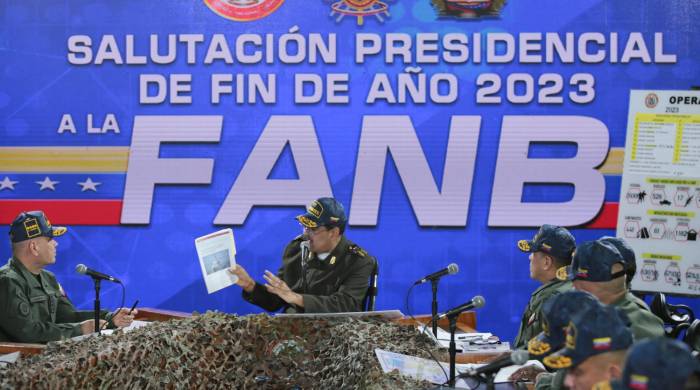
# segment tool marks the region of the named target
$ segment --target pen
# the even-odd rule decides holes
[[[133,311],[139,302],[139,300],[137,299],[132,306],[127,314],[128,315],[130,315]]]

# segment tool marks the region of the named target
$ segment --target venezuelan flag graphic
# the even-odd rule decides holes
[[[129,147],[0,147],[0,223],[8,225],[19,212],[40,209],[45,211],[55,224],[90,225],[120,225],[121,208],[129,154]]]

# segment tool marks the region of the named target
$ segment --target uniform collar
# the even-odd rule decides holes
[[[537,288],[532,294],[533,296],[547,289],[552,288],[558,286],[563,283],[567,282],[568,281],[563,281],[556,278],[553,279]]]
[[[30,272],[22,263],[18,258],[12,257],[8,263],[15,271],[19,273],[31,287],[43,287],[44,281],[43,270],[37,275]],[[38,281],[41,280],[41,283]],[[37,276],[39,277],[37,280]]]

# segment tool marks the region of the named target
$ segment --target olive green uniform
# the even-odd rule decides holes
[[[543,303],[553,296],[573,289],[571,282],[567,280],[563,281],[555,279],[541,286],[532,293],[530,300],[523,314],[518,334],[514,342],[513,349],[520,349],[527,348],[527,343],[534,337],[543,331],[540,313]]]
[[[611,305],[617,307],[628,316],[631,322],[630,328],[634,336],[635,341],[639,341],[647,338],[660,337],[664,335],[663,323],[660,319],[650,312],[646,303],[628,291],[626,295],[616,302]],[[542,375],[535,386],[536,390],[556,390],[565,388],[564,381],[566,370],[562,369],[548,375]]]
[[[83,320],[93,319],[94,311],[78,311],[64,294],[53,273],[42,269],[38,275],[30,273],[18,259],[12,258],[8,263],[0,268],[0,341],[36,343],[44,343],[82,335],[80,324]],[[107,314],[103,311],[102,318]]]
[[[268,311],[276,311],[282,309],[287,312],[325,313],[362,311],[362,302],[367,292],[368,286],[368,281],[376,260],[359,247],[342,236],[340,241],[325,259],[321,260],[314,255],[307,263],[306,267],[302,266],[301,252],[300,245],[303,237],[299,236],[290,242],[286,247],[283,253],[283,262],[277,274],[293,291],[303,295],[304,308],[289,305],[275,294],[268,292],[264,285],[257,283],[251,293],[243,292],[244,299]]]
[[[663,321],[659,318],[649,311],[648,307],[645,302],[635,296],[628,291],[621,299],[611,304],[619,309],[627,315],[631,322],[630,327],[633,333],[635,341],[639,341],[647,338],[660,337],[665,336]]]

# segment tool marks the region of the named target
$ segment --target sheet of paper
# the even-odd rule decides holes
[[[236,264],[235,260],[236,248],[233,233],[231,229],[224,229],[195,239],[195,244],[203,277],[209,294],[234,284],[237,280],[236,276],[229,273],[227,269]]]

